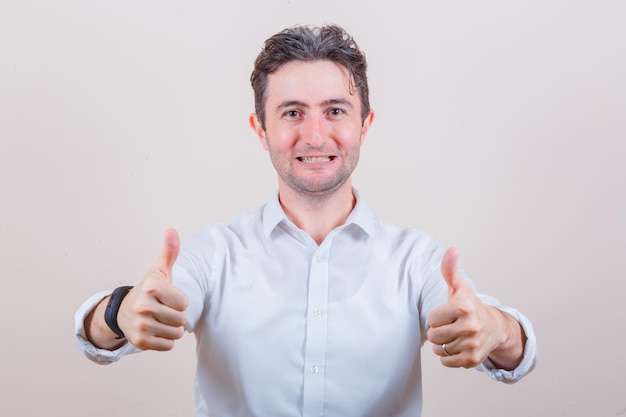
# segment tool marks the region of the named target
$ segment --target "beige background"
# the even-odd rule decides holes
[[[316,1],[57,1],[3,1],[0,5],[0,325],[0,416],[191,416],[195,342],[189,334],[169,353],[147,352],[103,368],[81,357],[72,339],[74,310],[91,293],[139,278],[159,253],[163,229],[176,226],[184,239],[212,220],[226,221],[265,202],[277,185],[272,167],[246,122],[253,105],[248,76],[264,38],[293,23],[340,23],[353,33],[369,58],[372,105],[378,112],[354,180],[371,208],[401,226],[416,226],[461,250],[462,262],[481,289],[522,310],[534,321],[540,345],[538,368],[524,380],[511,386],[493,382],[479,372],[441,368],[427,344],[424,350],[425,416],[626,416],[625,240],[626,38],[626,3],[622,1]]]

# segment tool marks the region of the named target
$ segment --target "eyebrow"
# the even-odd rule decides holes
[[[348,100],[341,98],[335,98],[331,99],[325,100],[320,103],[322,106],[335,105],[343,105],[350,108],[353,108],[353,106]],[[277,105],[277,110],[281,110],[285,108],[297,106],[295,107],[302,107],[307,108],[310,106],[302,101],[296,100],[289,100],[282,102],[278,107]]]
[[[347,107],[352,108],[353,107],[351,103],[347,100],[342,98],[336,98],[338,99],[333,99],[325,100],[322,104],[327,106],[328,105],[337,105],[335,104],[343,105]]]

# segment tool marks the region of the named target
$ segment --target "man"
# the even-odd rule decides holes
[[[369,105],[365,58],[352,38],[340,26],[318,27],[292,27],[269,38],[256,60],[251,80],[255,95],[255,111],[249,121],[278,173],[278,192],[267,204],[228,225],[212,224],[181,245],[175,230],[166,231],[163,252],[148,272],[136,285],[94,295],[76,313],[76,335],[79,346],[90,359],[107,364],[139,349],[170,350],[185,331],[194,332],[198,343],[196,398],[196,416],[420,416],[422,405],[420,348],[428,338],[444,366],[481,369],[497,380],[513,383],[532,370],[535,363],[535,339],[530,322],[516,310],[500,305],[495,299],[478,293],[457,267],[458,251],[444,247],[422,231],[397,229],[371,212],[350,181],[360,150],[375,116]]]

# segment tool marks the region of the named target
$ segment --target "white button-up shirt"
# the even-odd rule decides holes
[[[415,417],[421,415],[422,395],[420,350],[426,339],[427,317],[431,310],[447,301],[447,287],[439,268],[445,248],[426,234],[415,229],[401,230],[372,213],[360,198],[345,224],[332,231],[320,245],[286,218],[277,197],[254,212],[243,216],[230,225],[212,224],[184,243],[173,271],[173,284],[184,290],[189,298],[187,330],[195,333],[198,345],[198,363],[195,388],[196,416],[258,416]],[[514,371],[497,370],[488,360],[478,367],[496,380],[512,383],[531,371],[536,361],[535,335],[528,319],[514,309],[502,306],[494,298],[479,294],[483,301],[511,314],[522,324],[528,338],[523,361]],[[87,300],[76,314],[76,339],[81,350],[91,359],[100,363],[109,363],[138,350],[129,344],[115,351],[97,349],[86,340],[83,325],[84,317],[106,293],[99,293]]]

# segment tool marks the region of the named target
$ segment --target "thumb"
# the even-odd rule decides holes
[[[155,264],[155,266],[160,273],[166,278],[171,281],[171,271],[180,251],[180,241],[178,233],[175,229],[166,229],[164,236],[163,247],[160,255]]]
[[[442,259],[441,266],[441,270],[443,277],[447,284],[449,289],[449,298],[458,293],[459,291],[468,287],[468,283],[458,269],[458,263],[459,253],[457,249],[452,247],[446,251]]]

